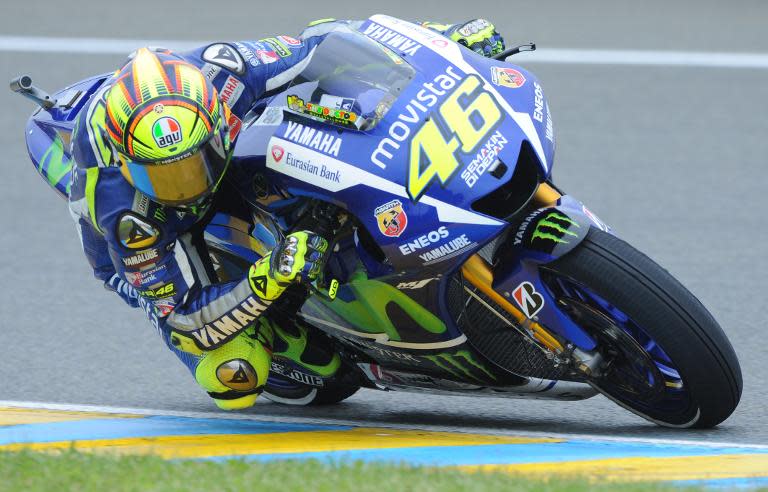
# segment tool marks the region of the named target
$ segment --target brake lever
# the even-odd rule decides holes
[[[494,59],[504,61],[511,56],[526,51],[536,51],[536,43],[526,43],[506,50],[492,57]]]

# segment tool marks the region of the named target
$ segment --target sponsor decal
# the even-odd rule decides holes
[[[255,370],[248,361],[241,359],[233,359],[219,365],[216,371],[217,379],[225,386],[235,391],[247,392],[252,390],[256,387],[258,380]]]
[[[228,119],[229,135],[230,142],[233,142],[241,130],[242,126],[242,121],[238,117],[231,113]]]
[[[241,43],[234,43],[237,49],[247,63],[253,67],[256,67],[260,65],[259,61],[256,57],[253,51],[245,45]]]
[[[580,228],[579,224],[571,219],[566,215],[558,211],[551,211],[538,221],[531,237],[531,247],[545,251],[552,251],[557,244],[569,244],[568,236],[577,237],[579,235],[569,230],[573,227]]]
[[[522,244],[524,236],[526,231],[533,219],[540,215],[544,211],[540,210],[536,210],[527,216],[522,222],[515,234],[515,238],[513,242],[515,246]]]
[[[283,35],[277,37],[286,45],[292,47],[299,47],[303,45],[303,43],[301,40],[288,36]]]
[[[513,290],[513,298],[527,318],[532,318],[543,308],[545,303],[543,297],[538,293],[530,282],[524,281]]]
[[[402,204],[400,200],[395,199],[376,208],[374,212],[380,232],[387,237],[399,237],[406,229],[408,222],[407,213],[402,209]]]
[[[131,208],[140,215],[146,217],[148,212],[149,204],[149,200],[148,196],[138,191],[137,190],[134,196],[134,200]]]
[[[196,330],[191,331],[195,343],[201,350],[209,350],[219,346],[233,337],[255,321],[271,303],[271,301],[259,300],[252,296],[250,296],[234,308],[211,322]]]
[[[432,39],[431,44],[439,48],[444,48],[449,45],[449,41],[445,39],[441,39],[437,38],[439,39]]]
[[[130,267],[139,267],[147,265],[154,262],[159,256],[159,250],[154,248],[139,252],[135,255],[121,258],[124,265]]]
[[[157,275],[155,272],[151,273],[142,271],[125,271],[125,277],[128,282],[135,287],[142,287],[158,281]]]
[[[424,83],[422,87],[406,105],[404,111],[397,116],[397,120],[388,129],[388,137],[383,138],[370,156],[371,162],[382,169],[386,169],[386,163],[393,159],[393,152],[399,150],[403,142],[407,141],[411,134],[414,126],[422,122],[429,109],[437,103],[439,97],[444,95],[456,86],[457,82],[461,80],[461,76],[454,72],[453,66],[449,66],[444,73],[438,74],[432,81]]]
[[[222,68],[218,65],[210,63],[206,63],[200,69],[204,75],[207,80],[212,81],[216,78],[217,75],[221,72]]]
[[[152,135],[158,147],[164,148],[181,142],[182,138],[181,126],[175,118],[168,116],[160,117],[153,125],[152,130]]]
[[[523,74],[519,71],[515,69],[506,67],[497,67],[495,66],[491,68],[491,78],[494,85],[499,86],[516,89],[521,87],[525,84],[526,80]]]
[[[128,249],[144,249],[156,243],[161,234],[159,228],[150,223],[145,219],[128,212],[122,215],[118,222],[118,237],[121,244]]]
[[[338,157],[339,151],[342,143],[342,139],[330,133],[308,126],[296,122],[288,121],[286,130],[282,136],[286,139],[299,144],[333,156]],[[275,161],[280,161],[276,157]]]
[[[420,280],[408,282],[401,282],[395,287],[400,290],[411,290],[420,289],[425,286],[433,280],[434,280],[438,277],[436,277]]]
[[[508,141],[498,129],[475,156],[468,166],[461,172],[461,177],[469,188],[472,188],[479,179],[489,168],[497,163],[499,153],[508,142]]]
[[[252,290],[256,293],[260,294],[262,298],[267,297],[267,290],[268,280],[266,275],[261,275],[257,276],[253,274],[256,272],[251,271],[249,274],[249,284]]]
[[[444,239],[449,237],[450,233],[444,225],[435,230],[431,231],[415,239],[399,246],[400,251],[404,255],[408,255],[416,251],[427,247]]]
[[[264,64],[270,64],[278,61],[279,57],[275,51],[269,50],[257,49],[255,52],[257,58]]]
[[[160,317],[166,317],[171,314],[171,313],[175,307],[176,303],[169,299],[163,299],[154,301],[152,301],[157,313]]]
[[[152,217],[156,220],[163,223],[167,222],[167,215],[165,210],[163,207],[159,207],[154,210]]]
[[[384,357],[391,359],[399,359],[397,360],[412,362],[417,364],[421,361],[410,354],[384,349],[377,347],[373,346],[369,346],[369,348],[374,350]]]
[[[275,161],[279,163],[283,157],[285,153],[284,148],[278,145],[273,145],[271,150],[272,156],[273,157]]]
[[[414,55],[421,48],[420,44],[404,36],[397,32],[384,27],[372,21],[364,32],[364,34],[394,49],[404,55]]]
[[[545,136],[550,142],[554,143],[553,123],[548,103],[545,105],[546,109],[546,117]]]
[[[271,372],[273,372],[306,385],[319,387],[323,387],[324,383],[322,378],[318,376],[307,374],[303,372],[286,366],[273,360],[271,363]]]
[[[352,110],[356,99],[350,98],[346,98],[338,96],[327,94],[322,94],[319,104],[323,106],[328,107],[334,109],[339,109],[348,111]]]
[[[470,378],[479,381],[483,381],[488,378],[495,380],[496,378],[485,366],[482,362],[476,360],[469,350],[459,350],[453,353],[443,353],[432,355],[427,355],[423,358],[428,360],[444,371],[459,379]],[[483,375],[478,377],[474,370],[482,371]]]
[[[419,254],[419,258],[425,262],[425,265],[441,262],[459,255],[465,251],[477,245],[477,243],[469,240],[465,234],[462,235],[455,238],[440,246],[422,254]]]
[[[268,38],[261,40],[269,45],[276,54],[280,57],[287,57],[291,55],[291,51],[279,40],[276,38]]]
[[[218,43],[209,46],[205,49],[202,55],[203,60],[227,69],[239,75],[245,74],[245,66],[243,57],[239,54],[235,48],[227,44],[222,43]]]
[[[244,90],[244,84],[237,78],[230,75],[221,88],[220,93],[220,100],[232,107],[234,106],[241,96]]]
[[[281,124],[283,120],[283,112],[282,108],[278,107],[267,107],[258,119],[251,126],[275,126]]]
[[[534,106],[533,117],[537,122],[543,123],[544,99],[543,95],[543,91],[540,85],[534,80]]]
[[[295,95],[288,95],[287,100],[288,106],[291,110],[309,115],[320,119],[327,120],[347,126],[353,126],[358,117],[356,113],[340,109],[331,108],[318,104],[307,102]]]
[[[149,289],[145,291],[140,291],[139,293],[140,295],[149,299],[158,299],[162,298],[171,297],[176,294],[175,284],[172,282],[165,285],[159,287],[155,289]]]
[[[341,178],[340,170],[332,170],[325,164],[318,165],[312,162],[310,158],[302,156],[299,156],[289,151],[286,155],[285,165],[290,166],[304,173],[319,177],[324,180],[339,183]]]
[[[535,220],[535,225],[532,233],[527,241],[527,245],[531,248],[548,254],[552,252],[558,244],[569,244],[569,237],[578,237],[578,234],[570,230],[573,228],[580,228],[579,224],[563,213],[557,210],[549,209],[545,209],[536,211],[525,218],[515,234],[514,245],[522,245],[525,241],[526,231]]]

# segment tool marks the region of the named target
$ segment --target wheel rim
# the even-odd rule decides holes
[[[542,270],[542,280],[562,312],[594,338],[598,343],[601,354],[607,358],[608,366],[603,368],[603,374],[591,379],[593,386],[644,414],[669,415],[687,414],[691,409],[691,398],[682,376],[669,356],[657,342],[638,324],[622,310],[581,283],[551,270]]]

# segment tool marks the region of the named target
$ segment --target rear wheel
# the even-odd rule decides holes
[[[601,358],[589,382],[602,393],[623,407],[657,424],[673,427],[713,427],[729,417],[739,402],[742,390],[742,375],[736,354],[719,325],[697,299],[665,270],[622,240],[593,228],[584,241],[571,252],[554,262],[541,267],[541,277],[560,309],[597,341]]]

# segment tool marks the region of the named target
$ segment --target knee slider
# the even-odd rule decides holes
[[[240,335],[218,348],[203,354],[195,372],[195,378],[199,385],[208,392],[218,406],[223,409],[240,409],[252,406],[263,389],[268,377],[272,355],[258,341],[246,333],[254,330],[248,330]]]

